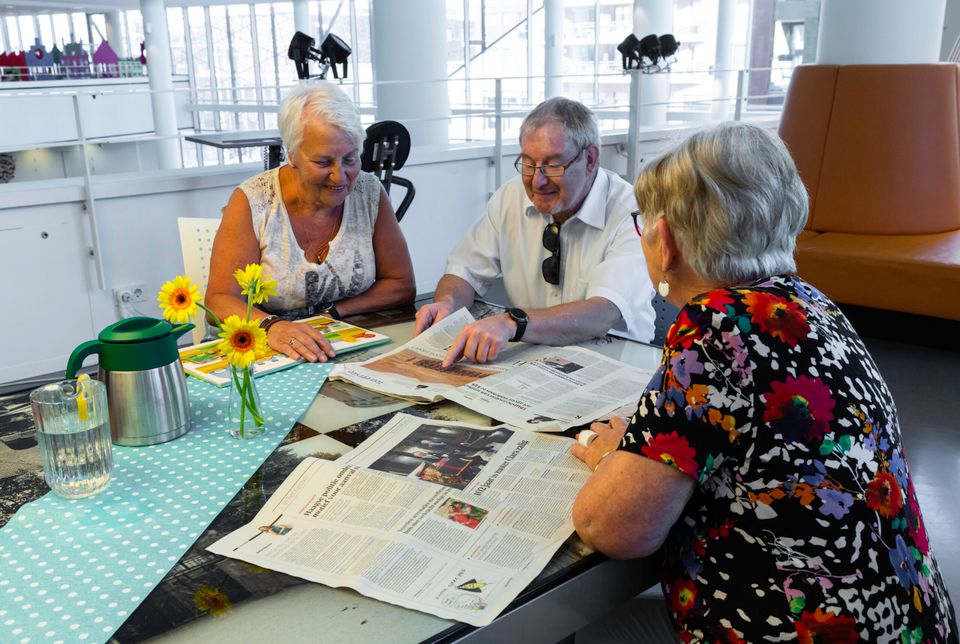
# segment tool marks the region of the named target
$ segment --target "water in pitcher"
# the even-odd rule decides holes
[[[108,486],[112,471],[112,453],[110,428],[107,422],[88,428],[66,433],[37,432],[37,436],[47,484],[59,495],[68,498],[81,498],[100,492]]]

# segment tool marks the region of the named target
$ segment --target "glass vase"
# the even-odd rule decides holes
[[[264,433],[265,427],[259,395],[257,389],[252,366],[246,367],[231,366],[231,380],[228,413],[228,431],[231,436],[240,439],[249,439]]]

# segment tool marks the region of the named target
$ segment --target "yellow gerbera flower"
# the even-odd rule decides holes
[[[241,293],[250,297],[253,304],[261,304],[268,301],[270,296],[276,295],[276,289],[277,285],[275,280],[263,276],[262,271],[262,266],[258,264],[249,264],[243,269],[238,269],[234,272],[234,276],[242,289]]]
[[[179,276],[170,281],[166,282],[162,287],[158,295],[157,300],[162,310],[163,317],[172,323],[181,324],[185,323],[196,314],[200,299],[198,287],[185,276]]]
[[[197,610],[201,612],[206,612],[215,617],[221,617],[227,614],[232,608],[232,603],[227,595],[220,590],[204,584],[201,584],[194,593],[193,598],[194,604]]]
[[[266,334],[259,326],[257,321],[242,320],[238,315],[231,315],[224,322],[219,336],[222,340],[219,346],[220,351],[225,355],[229,363],[237,367],[244,368],[249,366],[256,358],[261,357],[267,352],[267,345]]]

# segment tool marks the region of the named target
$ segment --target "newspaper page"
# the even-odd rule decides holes
[[[350,587],[372,598],[477,626],[489,624],[540,572],[573,529],[568,505],[558,514],[543,508],[496,499],[495,493],[471,494],[466,486],[432,483],[418,477],[401,478],[387,472],[307,458],[294,470],[251,522],[208,547],[209,551],[334,587]],[[474,473],[479,486],[496,483],[512,466],[508,464],[538,450],[533,445],[549,438],[545,436],[516,437],[510,430],[493,430],[486,447],[476,444],[477,450],[501,455]],[[461,466],[457,475],[463,478],[470,468]]]
[[[518,428],[543,432],[557,432],[592,421],[622,406],[638,400],[653,372],[626,364],[585,348],[519,344],[505,351],[493,363],[477,364],[460,362],[445,370],[440,365],[445,354],[462,327],[474,319],[465,309],[460,309],[406,344],[389,353],[362,363],[345,366],[331,376],[377,392],[400,397],[417,402],[435,402],[444,398]]]
[[[447,399],[519,428],[537,431],[560,431],[590,422],[623,406],[636,403],[653,374],[650,370],[637,368],[584,348],[575,346],[563,347],[536,346],[524,354],[524,360],[493,376],[466,384],[445,394]]]
[[[461,308],[397,349],[363,363],[338,366],[330,375],[330,380],[343,380],[367,389],[420,403],[436,402],[444,398],[447,392],[461,385],[502,372],[509,367],[510,357],[524,348],[520,346],[512,347],[503,353],[504,359],[494,363],[480,365],[461,361],[445,369],[440,364],[462,327],[476,320],[465,308]]]

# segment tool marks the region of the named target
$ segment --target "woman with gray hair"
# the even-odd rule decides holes
[[[682,309],[668,334],[661,366],[649,383],[632,418],[593,424],[572,451],[595,471],[577,497],[573,512],[574,525],[585,542],[614,558],[644,557],[663,547],[662,586],[676,634],[684,641],[957,641],[956,619],[927,536],[904,454],[893,398],[860,338],[834,302],[794,274],[793,246],[807,216],[807,195],[785,146],[774,134],[749,124],[727,123],[696,133],[645,167],[635,184],[646,267],[662,296]],[[646,627],[635,617],[634,634]]]
[[[221,318],[246,312],[246,300],[232,273],[250,263],[261,263],[265,275],[277,281],[277,294],[251,312],[252,319],[259,319],[271,347],[291,357],[323,361],[335,354],[322,332],[292,320],[326,312],[335,318],[412,303],[415,293],[413,269],[405,241],[386,192],[374,175],[360,171],[360,152],[365,136],[356,108],[344,92],[334,84],[323,82],[299,85],[281,103],[278,124],[287,153],[287,164],[247,179],[233,193],[226,207],[214,242],[206,303]]]

